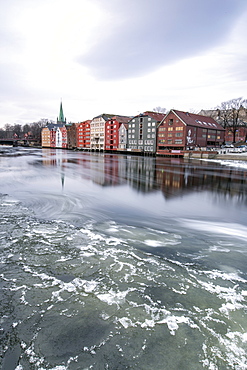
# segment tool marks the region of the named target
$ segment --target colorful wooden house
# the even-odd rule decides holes
[[[127,124],[129,121],[131,117],[121,116],[114,116],[106,121],[105,126],[105,145],[104,150],[109,151],[117,151],[119,148],[119,129],[122,124]]]
[[[223,127],[212,118],[210,117],[192,113],[175,110],[171,110],[164,118],[158,127],[157,134],[157,154],[164,154],[170,150],[183,150],[217,147],[221,146],[223,144],[225,131]]]
[[[129,121],[128,125],[128,129],[127,150],[130,151],[143,153],[155,155],[156,151],[156,147],[157,127],[166,115],[162,113],[150,112],[149,111],[134,117]]]
[[[89,150],[90,150],[90,141],[91,135],[90,137],[91,127],[91,120],[87,120],[77,124],[76,129],[76,145],[78,149]]]

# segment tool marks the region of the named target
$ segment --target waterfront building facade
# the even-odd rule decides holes
[[[129,121],[128,126],[127,149],[129,151],[144,153],[153,155],[156,153],[157,127],[162,120],[166,115],[162,113],[150,112],[146,112],[134,117]]]
[[[50,148],[51,146],[51,137],[50,130],[47,126],[43,128],[41,132],[41,139],[42,147],[45,147]]]
[[[119,130],[121,125],[126,124],[128,123],[131,118],[130,117],[122,116],[114,116],[106,121],[105,126],[105,148],[103,148],[107,151],[117,151],[119,148]]]
[[[91,122],[90,141],[90,149],[93,151],[104,151],[105,143],[105,125],[106,121],[115,116],[112,114],[101,114],[101,115],[94,117]]]
[[[164,154],[170,150],[189,150],[187,149],[218,147],[223,144],[225,131],[221,125],[219,124],[211,117],[175,110],[171,110],[164,118],[158,127],[157,138],[158,136],[157,147],[157,154]]]
[[[91,130],[91,120],[87,120],[77,124],[76,129],[76,133],[77,143],[76,145],[78,149],[89,150],[90,150],[90,144],[91,134],[90,136]]]
[[[68,149],[76,149],[77,147],[77,123],[73,123],[69,126],[67,126],[67,145]]]
[[[128,128],[128,124],[122,123],[119,128],[119,150],[125,151],[127,148],[127,140]]]
[[[57,118],[57,123],[48,123],[47,126],[42,129],[41,134],[41,143],[42,147],[59,148],[67,148],[67,138],[66,119],[64,116],[62,102],[60,104],[59,116]]]

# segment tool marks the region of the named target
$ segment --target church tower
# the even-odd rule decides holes
[[[66,118],[64,118],[63,108],[62,106],[62,102],[61,100],[60,106],[59,117],[57,119],[57,124],[61,124],[65,125],[66,123]]]

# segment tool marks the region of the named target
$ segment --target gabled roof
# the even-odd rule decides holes
[[[172,112],[179,118],[183,121],[184,124],[198,127],[211,129],[224,130],[224,128],[211,117],[205,116],[198,114],[190,113],[172,109],[166,116],[164,119]]]
[[[121,128],[122,124],[124,126],[127,131],[128,129],[128,125],[129,127],[128,123],[121,123],[120,126]]]
[[[117,115],[113,117],[110,119],[114,119],[120,123],[128,123],[131,119],[133,117],[123,116],[119,116]]]
[[[64,124],[59,124],[61,123],[56,124],[54,123],[50,123],[45,126],[45,127],[49,129],[50,131],[60,127],[64,127]]]
[[[145,112],[140,114],[139,114],[133,117],[130,117],[130,120],[140,117],[148,116],[149,117],[153,118],[158,123],[162,121],[164,119],[165,115],[166,114],[156,112],[148,111]]]
[[[102,113],[104,114],[101,114],[97,116],[93,117],[93,119],[102,117],[105,121],[106,121],[111,118],[117,115],[113,114],[108,114]]]
[[[147,111],[143,113],[143,115],[147,115],[149,116],[158,122],[161,122],[165,116],[167,114],[157,112]]]

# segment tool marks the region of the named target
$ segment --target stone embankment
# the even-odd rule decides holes
[[[224,149],[221,149],[217,151],[189,151],[184,153],[184,158],[192,158],[211,159],[228,160],[247,161],[247,152],[239,153],[233,153]]]

